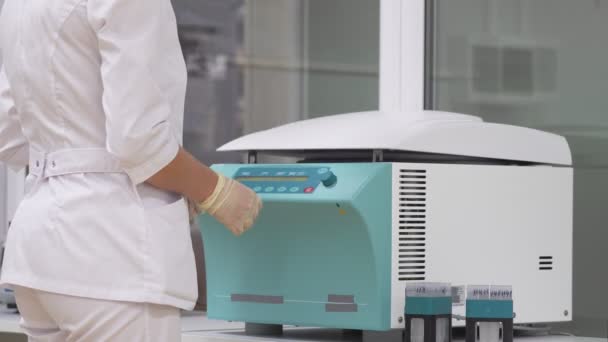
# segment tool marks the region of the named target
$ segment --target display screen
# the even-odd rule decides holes
[[[246,176],[248,177],[240,177],[234,178],[238,181],[253,182],[306,182],[309,178],[304,176],[302,177],[296,177],[298,176],[290,177],[267,177],[251,176],[253,177]]]

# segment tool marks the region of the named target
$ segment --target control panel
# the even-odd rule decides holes
[[[280,194],[312,194],[321,185],[330,188],[334,186],[337,182],[337,178],[330,168],[326,167],[319,167],[292,166],[288,167],[244,167],[237,170],[234,179],[253,189],[257,193]]]

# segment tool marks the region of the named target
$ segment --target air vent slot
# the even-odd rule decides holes
[[[399,169],[398,190],[398,211],[395,218],[398,223],[398,236],[399,240],[398,245],[398,277],[399,281],[421,281],[426,280],[426,257],[427,243],[426,238],[427,216],[427,174],[426,170],[409,169]]]
[[[548,271],[553,270],[553,257],[551,256],[540,256],[539,259],[539,270],[542,271]]]

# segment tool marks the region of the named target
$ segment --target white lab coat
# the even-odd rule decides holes
[[[19,207],[9,231],[1,282],[61,294],[107,300],[154,303],[189,309],[193,307],[197,296],[196,271],[190,237],[187,206],[182,198],[142,183],[169,163],[176,156],[181,140],[187,74],[178,39],[175,16],[169,0],[5,0],[0,22],[0,44],[4,65],[0,73],[0,160],[16,168],[30,164],[26,197]]]

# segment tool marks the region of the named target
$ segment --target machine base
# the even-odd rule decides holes
[[[249,336],[281,336],[283,333],[283,326],[281,325],[266,324],[250,323],[245,323],[245,334]]]
[[[350,338],[357,337],[357,341],[360,337],[361,342],[376,342],[380,341],[385,342],[404,342],[404,330],[376,331],[372,331],[352,330],[346,329],[342,332],[344,336]],[[283,326],[281,325],[250,323],[245,323],[245,334],[248,336],[279,336],[283,335]]]

